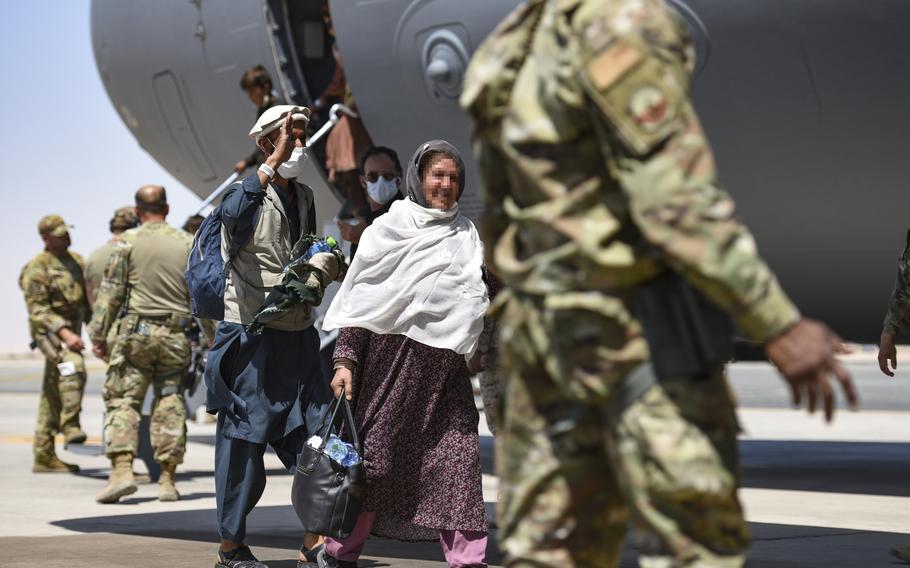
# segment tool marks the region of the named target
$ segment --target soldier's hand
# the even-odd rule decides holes
[[[896,370],[897,364],[896,349],[894,343],[894,333],[888,330],[884,330],[881,335],[878,356],[878,361],[881,371],[886,375],[890,377],[894,376],[893,370]]]
[[[75,352],[80,352],[84,350],[85,346],[81,337],[67,328],[62,328],[58,331],[58,335],[69,350]]]
[[[106,342],[102,341],[93,343],[92,351],[95,356],[105,361],[109,360],[108,359],[108,350]]]
[[[353,393],[352,384],[353,376],[351,370],[340,366],[335,372],[334,378],[330,383],[336,398],[340,397],[343,392],[346,396],[347,400],[352,400]]]
[[[806,398],[810,414],[814,413],[820,402],[823,406],[826,420],[830,422],[833,417],[836,397],[830,382],[831,375],[839,382],[851,408],[857,409],[859,400],[850,375],[835,357],[843,342],[826,325],[813,320],[803,319],[779,336],[768,342],[765,347],[768,358],[776,367],[789,384],[795,406],[799,407]]]

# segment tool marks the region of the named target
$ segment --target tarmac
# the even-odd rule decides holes
[[[890,544],[910,543],[910,373],[902,371],[895,380],[883,376],[869,358],[860,356],[848,363],[864,401],[862,413],[841,412],[830,427],[820,417],[790,410],[785,387],[767,364],[743,363],[731,366],[731,381],[740,404],[743,486],[742,497],[753,538],[749,567],[870,567],[903,565],[887,555]],[[213,565],[217,540],[213,478],[214,424],[190,422],[186,461],[178,470],[179,503],[159,503],[156,484],[141,485],[138,492],[115,505],[97,505],[93,498],[106,482],[108,461],[100,454],[103,364],[90,364],[90,379],[84,403],[83,425],[91,438],[77,454],[58,445],[59,456],[82,467],[80,474],[31,474],[31,441],[43,363],[34,360],[0,361],[0,496],[0,567],[207,567]],[[289,503],[291,479],[273,454],[266,455],[269,480],[264,496],[249,519],[248,541],[259,558],[274,568],[293,568],[303,531]],[[368,542],[359,566],[419,568],[445,566],[439,543],[410,543],[373,539]],[[480,426],[485,498],[489,513],[495,510],[498,482],[493,469],[492,438],[482,417]],[[636,567],[634,538],[629,537],[621,567]],[[502,566],[493,527],[488,555],[490,566]]]

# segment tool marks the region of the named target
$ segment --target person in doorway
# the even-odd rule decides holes
[[[273,106],[284,105],[285,101],[274,90],[271,76],[264,66],[256,65],[246,71],[241,78],[240,86],[250,100],[257,108],[256,115],[257,119],[267,110]],[[248,169],[257,166],[262,163],[262,154],[257,147],[250,155],[235,164],[234,170],[237,174],[241,174]]]

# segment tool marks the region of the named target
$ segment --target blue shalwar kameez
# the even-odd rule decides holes
[[[266,481],[263,457],[267,445],[271,445],[289,471],[294,467],[296,456],[308,436],[308,431],[316,426],[330,399],[328,384],[320,363],[318,334],[312,326],[298,332],[266,328],[259,336],[248,335],[243,324],[220,321],[208,358],[205,375],[207,390],[207,410],[218,415],[215,446],[215,472],[217,516],[222,539],[243,543],[246,533],[246,518],[261,497]],[[237,224],[254,224],[261,197],[256,191],[248,190],[246,179],[243,190],[233,192],[225,198],[224,223],[230,233]],[[299,225],[291,228],[297,238],[300,234]],[[310,211],[308,217],[313,219],[315,211]]]

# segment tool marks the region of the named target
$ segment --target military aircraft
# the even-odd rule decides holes
[[[739,213],[756,234],[762,252],[805,314],[829,321],[847,340],[876,342],[910,219],[910,155],[906,154],[910,137],[910,4],[904,0],[840,0],[788,2],[777,0],[666,0],[687,20],[699,54],[693,95],[714,148],[723,183],[737,199]],[[331,47],[336,41],[359,112],[375,143],[393,147],[405,158],[425,139],[446,138],[469,153],[469,124],[457,105],[464,69],[474,48],[520,0],[270,0],[238,2],[92,0],[92,36],[98,69],[113,105],[144,149],[186,186],[204,198],[229,174],[234,163],[254,148],[247,136],[255,111],[237,84],[244,69],[262,63],[272,72],[278,93],[299,104],[313,105],[336,69]],[[308,179],[316,189],[319,220],[328,228],[341,203],[312,159]],[[479,210],[474,173],[470,171],[465,206],[475,216]],[[334,32],[333,38],[322,15],[328,1]]]

